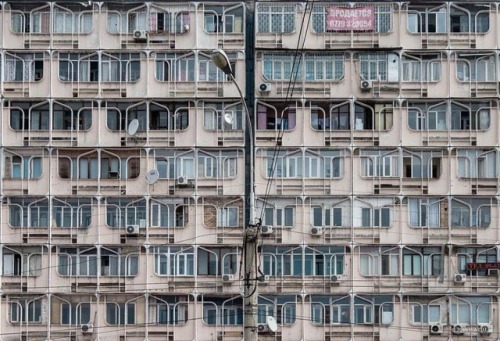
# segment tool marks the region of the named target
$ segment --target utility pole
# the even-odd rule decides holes
[[[244,341],[257,341],[258,339],[257,317],[258,303],[258,297],[257,262],[257,239],[259,226],[255,225],[249,225],[244,231],[244,265],[245,269],[244,284],[244,296],[243,300],[244,310]]]
[[[257,258],[257,242],[260,225],[260,223],[256,223],[255,210],[255,191],[254,158],[254,148],[253,125],[250,116],[250,112],[241,89],[235,79],[231,64],[225,52],[219,49],[212,52],[211,59],[218,68],[224,72],[233,83],[237,89],[243,105],[246,125],[245,130],[245,156],[246,160],[245,164],[247,173],[248,182],[245,189],[245,203],[248,204],[248,220],[244,229],[242,244],[243,248],[244,270],[244,277],[243,281],[244,289],[243,305],[244,317],[244,341],[258,341],[258,335],[257,321],[258,299]]]

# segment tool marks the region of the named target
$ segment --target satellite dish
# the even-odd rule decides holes
[[[275,332],[277,331],[277,323],[274,317],[272,316],[266,316],[266,323],[270,331]]]
[[[157,182],[159,178],[159,174],[158,170],[154,169],[148,172],[145,177],[148,184],[148,185],[152,185]]]
[[[133,119],[129,124],[127,131],[127,132],[130,136],[134,136],[137,132],[139,127],[139,122],[137,119]]]
[[[225,113],[224,115],[224,119],[226,123],[231,124],[233,123],[233,117],[232,113]]]

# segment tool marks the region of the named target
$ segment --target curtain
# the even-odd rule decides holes
[[[439,212],[439,208],[440,202],[438,201],[439,202],[429,203],[428,210],[428,226],[431,227],[439,227],[439,219],[440,221]]]

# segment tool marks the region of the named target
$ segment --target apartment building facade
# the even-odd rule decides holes
[[[0,223],[0,340],[243,340],[242,240],[248,217],[248,188],[255,188],[256,216],[262,220],[258,252],[258,306],[259,340],[497,340],[500,336],[499,142],[500,4],[494,1],[426,1],[397,2],[281,1],[101,1],[8,1],[0,3],[0,114]],[[246,123],[246,110],[235,84],[210,60],[213,49],[225,50],[248,106],[253,128]],[[266,328],[266,316],[273,316],[279,325],[276,333]]]

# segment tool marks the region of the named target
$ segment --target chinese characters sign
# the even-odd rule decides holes
[[[373,7],[346,8],[342,7],[331,6],[328,9],[326,24],[326,31],[373,31],[375,27],[375,16]]]

